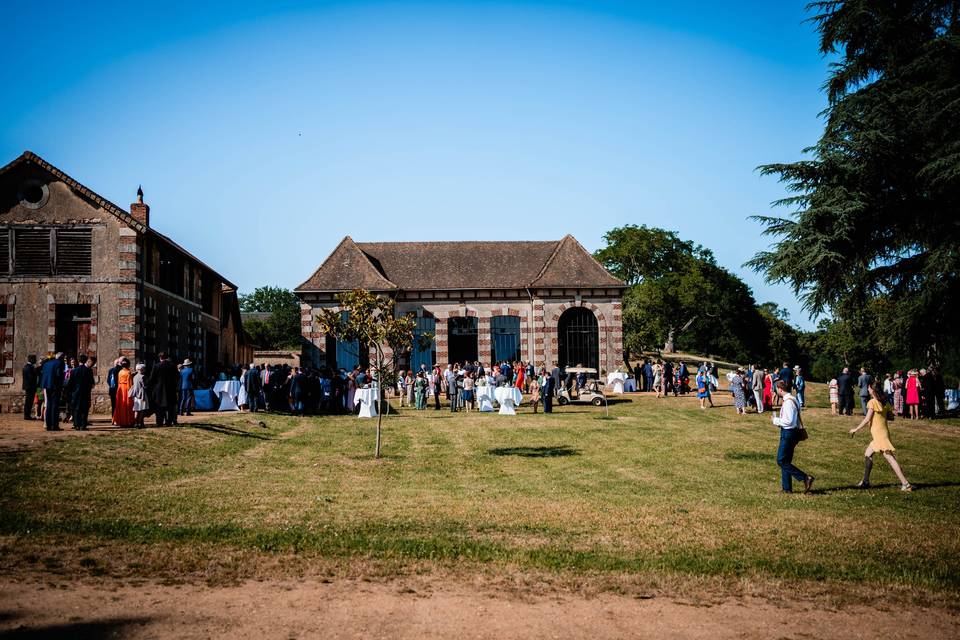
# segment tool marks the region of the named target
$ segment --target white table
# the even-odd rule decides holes
[[[614,393],[623,393],[625,389],[626,383],[629,378],[627,374],[623,372],[613,372],[608,374],[607,379],[607,385],[611,387]]]
[[[354,404],[361,404],[360,409],[359,418],[370,418],[378,416],[377,406],[379,398],[379,389],[375,387],[373,388],[357,389],[354,396]]]
[[[493,403],[495,398],[494,391],[496,387],[489,385],[475,387],[478,407],[479,411],[484,412],[493,412]]]
[[[960,408],[960,390],[954,389],[947,389],[945,392],[945,399],[946,401],[945,406],[947,411],[952,411]]]
[[[500,406],[499,415],[516,415],[515,408],[522,400],[522,395],[518,388],[512,387],[497,387],[495,391],[495,397]]]
[[[241,387],[241,383],[236,380],[228,380],[226,381],[219,381],[215,383],[213,389],[214,393],[218,395],[220,399],[219,411],[235,411],[240,409],[237,402]]]

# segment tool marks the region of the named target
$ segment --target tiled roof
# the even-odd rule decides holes
[[[558,241],[395,242],[356,243],[348,235],[310,278],[298,287],[296,291],[341,291],[359,288],[377,291],[467,289],[519,289],[531,287],[623,287],[624,283],[612,276],[570,235]]]

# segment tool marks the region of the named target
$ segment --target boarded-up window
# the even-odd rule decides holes
[[[56,274],[61,275],[91,275],[92,251],[91,229],[56,229]]]
[[[14,274],[19,275],[52,275],[51,247],[51,229],[16,229],[15,234],[15,255]]]
[[[5,304],[0,305],[0,352],[2,352],[7,336],[7,305]],[[1,370],[5,365],[0,365]]]
[[[11,261],[10,256],[11,246],[9,234],[13,234],[12,250],[13,254],[12,266],[14,275],[30,276],[73,275],[83,276],[92,274],[92,230],[88,228],[48,228],[0,229],[0,275],[10,274]]]
[[[0,275],[8,275],[10,272],[10,265],[9,238],[10,234],[9,229],[3,228],[0,231]]]

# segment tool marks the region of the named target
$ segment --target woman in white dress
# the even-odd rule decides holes
[[[145,415],[149,407],[144,372],[146,366],[142,363],[136,364],[136,373],[133,379],[133,383],[129,393],[130,397],[133,401],[133,408],[136,428],[143,428]]]
[[[661,360],[658,359],[653,366],[653,373],[654,377],[653,381],[654,387],[657,391],[657,398],[664,396],[663,383],[663,366]]]
[[[249,369],[246,365],[242,369],[240,377],[240,385],[237,400],[238,409],[242,411],[247,409],[249,405],[249,398],[245,383],[247,374]]]

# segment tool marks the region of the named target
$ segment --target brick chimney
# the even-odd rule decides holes
[[[146,226],[149,227],[149,215],[150,209],[149,205],[145,204],[143,200],[143,194],[142,187],[138,186],[137,195],[137,202],[130,204],[130,212],[132,217]]]

